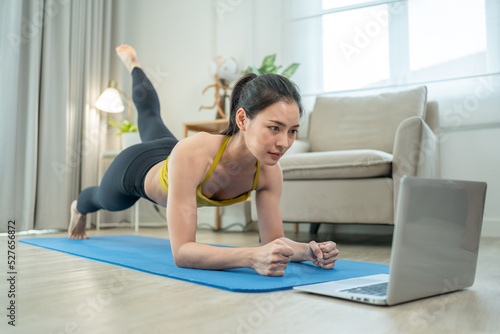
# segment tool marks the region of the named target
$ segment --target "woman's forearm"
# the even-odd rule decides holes
[[[176,252],[174,249],[174,260],[177,266],[185,268],[214,270],[220,270],[238,268],[253,268],[253,249],[249,248],[218,247],[195,242],[187,242],[180,246]]]
[[[238,268],[250,268],[259,271],[262,266],[262,247],[258,248],[244,248],[222,247],[213,246],[195,242],[187,242],[182,245],[176,250],[174,250],[174,260],[177,266],[184,268],[215,270],[220,270]],[[293,255],[289,256],[292,262],[298,262],[310,260],[308,255],[309,249],[309,244],[296,242],[285,237],[281,237],[277,239],[283,242],[293,250]],[[274,261],[268,260],[269,264]],[[283,253],[280,249],[279,253]]]
[[[212,270],[220,270],[236,268],[249,268],[254,269],[259,275],[274,276],[283,276],[284,272],[294,253],[293,249],[287,245],[284,241],[277,239],[263,246],[252,248],[242,248],[220,247],[207,245],[194,242],[186,242],[173,251],[175,262],[177,266],[186,268]]]
[[[294,254],[291,259],[292,262],[298,262],[307,261],[308,259],[307,253],[308,251],[309,246],[308,244],[296,242],[288,238],[284,237],[280,237],[279,239],[286,243],[289,246],[294,250]]]

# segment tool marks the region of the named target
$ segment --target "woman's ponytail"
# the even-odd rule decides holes
[[[238,133],[239,129],[236,123],[236,113],[240,106],[239,106],[241,99],[242,92],[246,84],[257,77],[257,75],[253,73],[249,73],[240,78],[234,87],[231,96],[230,111],[229,124],[227,129],[221,133],[228,136]]]

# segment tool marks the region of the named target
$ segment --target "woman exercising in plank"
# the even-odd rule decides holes
[[[251,268],[261,275],[282,276],[289,262],[310,261],[324,269],[333,269],[339,252],[332,241],[320,243],[299,243],[284,237],[280,208],[280,201],[283,179],[278,161],[295,140],[302,112],[301,99],[296,86],[284,77],[276,74],[255,75],[247,74],[235,84],[231,98],[230,124],[222,134],[211,134],[200,132],[178,141],[164,124],[161,118],[159,102],[155,89],[142,70],[134,49],[127,45],[121,45],[115,50],[133,77],[133,99],[138,111],[138,125],[142,143],[125,149],[115,158],[98,186],[84,189],[70,207],[72,215],[68,235],[72,239],[86,239],[86,214],[102,209],[117,211],[129,208],[141,197],[165,207],[169,234],[174,260],[178,267],[215,270],[246,267]],[[259,229],[262,246],[251,248],[225,248],[196,243],[197,207],[228,205],[246,200],[255,189]]]

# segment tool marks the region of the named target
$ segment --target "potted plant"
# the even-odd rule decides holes
[[[265,57],[260,68],[252,67],[254,66],[249,66],[246,70],[242,72],[243,74],[252,73],[259,75],[267,73],[273,73],[277,74],[279,69],[283,66],[275,65],[276,54],[272,54]],[[279,74],[289,79],[295,72],[299,66],[299,63],[293,63],[284,70]]]
[[[137,144],[141,142],[139,134],[137,125],[136,125],[131,122],[127,120],[122,121],[121,126],[111,119],[107,121],[111,126],[116,127],[119,131],[116,132],[117,135],[121,136],[122,142],[122,149],[125,149],[130,146]]]

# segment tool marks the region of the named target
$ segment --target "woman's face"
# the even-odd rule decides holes
[[[244,129],[245,141],[249,150],[262,164],[269,165],[275,165],[281,157],[291,146],[296,138],[297,133],[299,126],[299,109],[296,103],[278,102],[273,104],[261,111],[252,119],[247,118],[244,124]]]

